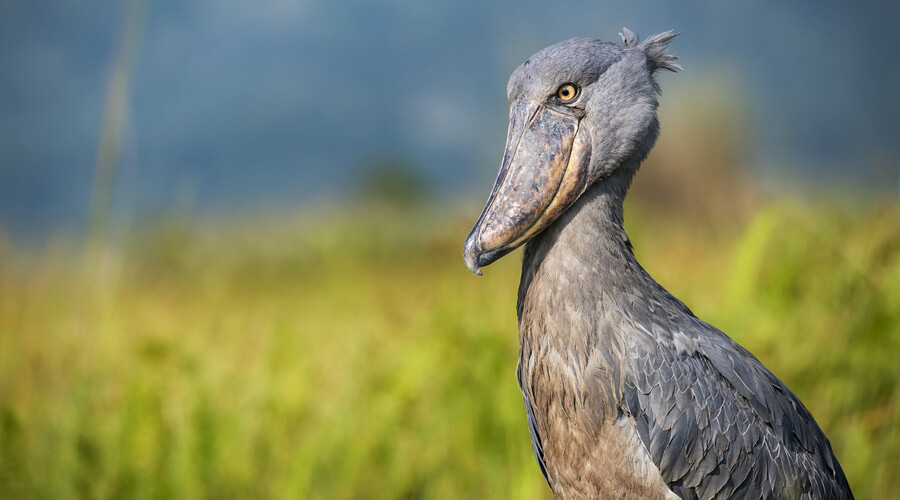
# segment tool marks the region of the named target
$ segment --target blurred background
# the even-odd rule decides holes
[[[699,315],[742,343],[799,395],[828,435],[858,498],[898,498],[894,485],[900,471],[900,145],[898,138],[900,5],[894,2],[669,2],[485,2],[152,0],[49,1],[0,4],[0,498],[551,498],[533,458],[514,370],[517,353],[515,302],[519,261],[511,255],[472,277],[461,262],[461,245],[496,176],[507,130],[506,80],[516,65],[546,45],[579,36],[616,41],[623,25],[646,37],[671,28],[684,33],[670,44],[685,71],[660,74],[662,137],[635,182],[626,210],[626,225],[642,264]]]

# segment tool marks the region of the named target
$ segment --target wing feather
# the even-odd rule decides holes
[[[797,497],[801,491],[808,491],[812,498],[852,498],[845,476],[833,456],[830,445],[811,415],[789,389],[748,352],[719,331],[693,316],[672,316],[673,324],[666,326],[635,327],[639,334],[624,337],[644,340],[629,345],[623,404],[634,418],[638,434],[673,492],[685,498],[768,498]]]

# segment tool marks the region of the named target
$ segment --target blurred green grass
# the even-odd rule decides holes
[[[471,276],[461,262],[460,246],[471,219],[455,210],[382,208],[331,213],[328,209],[269,220],[211,224],[174,219],[141,233],[93,267],[63,241],[37,253],[7,242],[0,244],[0,498],[551,498],[532,457],[521,398],[514,377],[517,346],[515,295],[520,262],[514,255],[488,267],[483,278]],[[896,497],[894,484],[900,471],[900,415],[897,384],[900,376],[900,204],[889,202],[855,205],[802,201],[765,204],[743,219],[727,216],[680,217],[639,202],[628,207],[627,224],[641,262],[665,286],[705,318],[751,350],[798,394],[826,431],[859,499]]]

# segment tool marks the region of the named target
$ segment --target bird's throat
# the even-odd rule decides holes
[[[556,300],[587,300],[583,295],[594,296],[596,291],[611,287],[620,288],[636,278],[642,279],[646,274],[636,260],[623,225],[624,219],[623,203],[631,177],[615,173],[591,186],[571,208],[526,246],[519,292],[520,314],[522,302],[531,287],[538,285],[544,289],[543,293],[556,293]]]

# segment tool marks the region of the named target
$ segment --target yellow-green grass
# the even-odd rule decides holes
[[[101,255],[79,255],[62,243],[33,253],[8,241],[0,246],[0,498],[499,498],[551,498],[534,462],[521,399],[514,377],[517,352],[515,301],[520,259],[514,254],[485,269],[485,277],[473,277],[461,263],[461,244],[472,217],[408,207],[327,215],[311,212],[275,219],[212,224],[174,222],[143,231],[117,249]],[[900,205],[889,203],[858,210],[824,203],[769,204],[742,224],[732,217],[679,218],[640,206],[630,206],[626,218],[639,259],[656,278],[697,313],[750,349],[800,396],[830,438],[858,498],[891,498],[900,472],[900,400]]]

